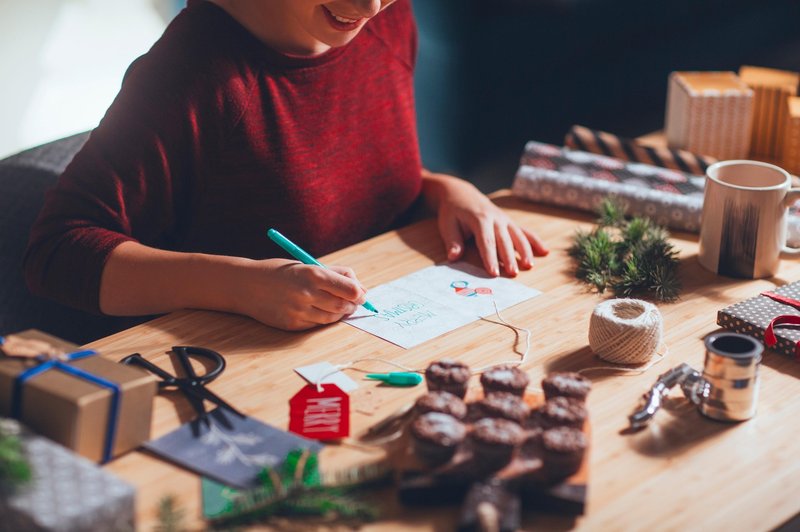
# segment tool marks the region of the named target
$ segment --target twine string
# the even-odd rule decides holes
[[[660,313],[654,305],[645,301],[634,299],[611,299],[598,304],[592,313],[589,330],[589,343],[592,350],[599,358],[615,364],[632,365],[645,364],[651,360],[662,341],[663,331],[663,321]]]
[[[652,304],[642,300],[621,298],[604,301],[596,306],[591,316],[589,330],[589,342],[591,350],[601,359],[614,365],[609,366],[598,366],[580,369],[578,373],[597,371],[611,371],[625,373],[642,374],[663,360],[670,352],[663,340],[663,319],[657,308]]]
[[[656,352],[655,356],[645,365],[641,367],[627,367],[618,365],[600,366],[595,366],[581,369],[576,372],[580,374],[596,371],[607,371],[625,373],[643,374],[651,368],[662,361],[669,354],[669,350],[665,343],[659,346],[659,351],[665,351],[663,352]]]
[[[500,322],[479,316],[479,319],[507,327],[515,331],[516,339],[514,347],[514,352],[520,355],[521,359],[494,363],[477,369],[472,372],[474,374],[482,373],[488,369],[498,366],[505,365],[513,365],[518,366],[524,364],[527,360],[531,347],[531,338],[532,334],[530,329],[517,326],[510,323],[503,318],[495,300],[493,296],[491,300],[494,307],[495,314]],[[322,385],[324,380],[344,369],[350,369],[365,373],[370,371],[355,367],[355,365],[364,362],[376,362],[389,365],[408,372],[424,374],[426,369],[415,369],[396,362],[380,358],[372,357],[365,357],[340,364],[334,365],[334,369],[317,378],[313,384],[316,386],[318,392],[323,392]],[[519,353],[516,344],[518,343],[520,331],[526,333],[526,346],[524,352]]]

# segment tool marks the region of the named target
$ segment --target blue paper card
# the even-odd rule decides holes
[[[241,488],[250,488],[258,485],[258,473],[267,467],[274,467],[281,464],[289,452],[295,449],[307,449],[317,452],[323,448],[322,444],[276,428],[250,417],[242,418],[218,408],[209,413],[210,427],[196,420],[186,423],[172,432],[144,444],[144,448],[160,457],[230,486]]]

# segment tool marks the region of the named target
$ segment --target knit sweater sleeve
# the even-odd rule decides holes
[[[205,164],[204,154],[219,143],[226,119],[235,120],[237,112],[229,94],[214,79],[239,79],[223,69],[215,71],[215,65],[204,65],[206,72],[199,71],[198,60],[186,61],[186,50],[177,50],[173,43],[180,32],[179,20],[171,34],[169,30],[150,52],[135,62],[128,70],[120,92],[102,120],[52,189],[48,191],[43,208],[32,229],[24,261],[25,278],[33,293],[91,312],[99,312],[99,292],[102,272],[110,253],[122,242],[135,241],[167,250],[179,238],[183,217],[199,183],[199,168]]]

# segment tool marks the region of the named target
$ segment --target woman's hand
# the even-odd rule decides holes
[[[438,212],[438,227],[446,248],[448,260],[453,261],[457,260],[463,255],[465,242],[470,236],[474,238],[485,268],[490,275],[499,276],[501,263],[505,273],[510,276],[515,276],[520,269],[526,270],[532,267],[534,256],[546,256],[549,251],[535,233],[517,225],[497,206],[469,182],[444,174],[436,174],[423,170],[423,193],[430,206]]]
[[[239,293],[237,311],[264,323],[285,330],[301,330],[335,322],[352,313],[366,300],[366,292],[351,269],[332,265],[328,269],[283,259],[268,259],[257,261],[251,261],[236,282],[235,291]]]

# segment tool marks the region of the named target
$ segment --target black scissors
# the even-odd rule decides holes
[[[162,379],[158,384],[159,389],[176,388],[186,396],[192,406],[197,412],[201,421],[210,427],[210,422],[204,404],[204,400],[208,400],[218,405],[243,418],[247,417],[204,386],[219,376],[225,368],[226,364],[224,358],[217,352],[206,348],[191,346],[173,346],[172,351],[176,355],[186,377],[178,377],[171,374],[147,360],[138,353],[131,354],[119,362],[126,365],[136,365],[156,375]],[[191,358],[203,358],[215,363],[215,366],[203,375],[197,375],[191,363]]]

